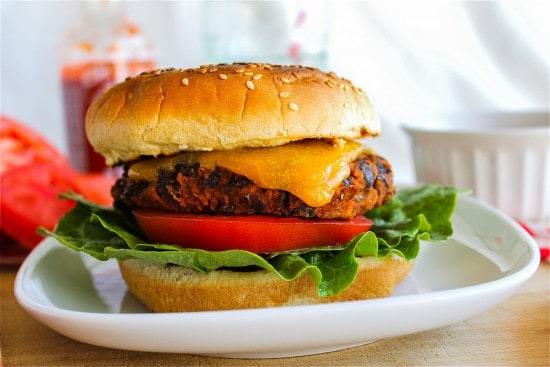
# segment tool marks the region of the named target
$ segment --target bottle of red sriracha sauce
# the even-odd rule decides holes
[[[78,23],[68,32],[62,45],[61,77],[69,157],[72,167],[82,172],[102,172],[107,170],[104,158],[95,152],[87,140],[85,132],[85,115],[89,104],[107,88],[124,79],[155,68],[156,64],[154,50],[150,41],[136,24],[129,21],[126,16],[123,2],[114,0],[97,0],[80,2],[80,18]]]

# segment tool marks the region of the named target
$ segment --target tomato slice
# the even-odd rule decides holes
[[[110,195],[111,189],[117,179],[113,176],[101,173],[89,173],[85,174],[79,173],[75,175],[73,184],[75,188],[74,191],[80,194],[88,200],[101,205],[107,206],[111,206],[113,201],[111,194]]]
[[[73,200],[59,199],[59,195],[70,191],[78,194],[95,203],[107,206],[111,205],[110,188],[114,182],[114,178],[99,174],[81,174],[67,167],[63,168],[45,163],[36,163],[10,169],[1,176],[0,193],[0,229],[27,248],[31,249],[43,239],[36,232],[37,228],[41,226],[51,230],[66,211],[71,209],[74,205]]]
[[[43,238],[35,232],[40,225],[51,230],[63,214],[74,206],[74,202],[69,200],[59,200],[58,194],[75,190],[74,183],[75,172],[71,170],[63,170],[53,165],[42,163],[35,163],[11,169],[1,176],[0,189],[0,213],[2,230],[25,247],[31,249]]]
[[[0,115],[0,155],[2,158],[0,161],[0,175],[12,168],[39,162],[68,167],[69,165],[68,161],[64,155],[34,130],[4,115]]]
[[[57,195],[70,191],[83,195],[86,199],[102,205],[109,205],[113,202],[109,192],[115,180],[114,176],[109,176],[102,174],[81,174],[71,168],[66,157],[38,133],[23,124],[0,114],[0,177],[1,181],[0,200],[0,230],[5,233],[25,247],[30,249],[43,239],[35,232],[40,225],[51,230],[63,214],[75,205],[71,200],[60,200]]]
[[[171,213],[153,210],[140,209],[133,212],[136,219],[150,241],[158,243],[175,244],[189,248],[196,248],[211,251],[220,251],[232,249],[239,249],[259,253],[270,253],[324,246],[344,245],[357,235],[368,230],[372,225],[372,221],[366,217],[360,216],[352,220],[310,220],[292,217],[254,216],[217,216]]]

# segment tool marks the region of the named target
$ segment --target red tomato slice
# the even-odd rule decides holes
[[[49,164],[35,163],[11,169],[1,176],[0,189],[0,207],[1,227],[4,232],[16,240],[25,247],[30,249],[43,239],[35,232],[40,225],[51,230],[63,214],[74,206],[74,202],[67,200],[60,200],[57,194],[75,190],[74,181],[76,173],[70,169],[64,170]]]
[[[110,176],[99,173],[79,174],[75,174],[74,183],[75,188],[74,191],[81,194],[83,196],[88,200],[101,205],[108,206],[112,205],[113,200],[110,191],[116,180],[115,176]]]
[[[212,251],[220,251],[232,249],[239,249],[259,253],[269,253],[323,246],[344,245],[356,235],[366,231],[372,226],[372,221],[366,217],[360,216],[352,220],[308,220],[290,217],[252,216],[216,216],[172,213],[141,209],[133,212],[136,219],[150,241],[169,244],[175,244],[185,247],[202,249]]]
[[[0,115],[0,172],[1,180],[0,203],[1,215],[0,229],[25,247],[32,248],[42,239],[35,231],[40,225],[51,230],[64,213],[73,207],[74,203],[68,200],[60,200],[57,195],[71,191],[80,194],[89,200],[102,205],[110,205],[112,201],[110,190],[115,181],[114,177],[100,174],[84,174],[78,173],[71,168],[66,158],[52,145],[36,132],[30,128],[5,116]]]
[[[67,167],[69,166],[68,160],[55,147],[50,144],[39,134],[30,128],[5,116],[0,115],[0,155],[2,158],[0,161],[0,175],[12,168],[34,163],[40,162]]]

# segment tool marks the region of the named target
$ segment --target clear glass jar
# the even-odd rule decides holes
[[[301,0],[295,1],[209,1],[202,3],[202,32],[205,51],[206,62],[210,63],[253,62],[267,62],[277,64],[298,64],[317,67],[324,70],[328,67],[330,3],[326,0],[315,1]]]

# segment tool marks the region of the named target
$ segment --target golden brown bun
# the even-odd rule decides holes
[[[384,260],[366,257],[358,258],[359,268],[356,280],[350,287],[337,296],[322,298],[318,296],[313,278],[308,273],[293,281],[284,281],[274,274],[265,270],[253,272],[235,272],[228,270],[220,270],[204,274],[185,267],[153,264],[145,260],[133,259],[118,261],[122,275],[128,286],[129,290],[151,310],[157,312],[203,311],[258,308],[279,306],[300,305],[346,301],[385,297],[390,295],[396,285],[408,275],[414,264],[394,255]]]
[[[86,117],[86,131],[89,141],[96,151],[103,155],[109,165],[136,159],[143,155],[157,156],[163,154],[167,155],[189,150],[224,150],[249,147],[276,146],[307,138],[335,138],[354,139],[370,135],[378,135],[380,131],[379,119],[369,100],[362,90],[332,73],[325,73],[316,69],[297,66],[274,66],[266,64],[232,64],[228,65],[210,65],[188,70],[165,69],[142,74],[113,86],[91,104]]]

